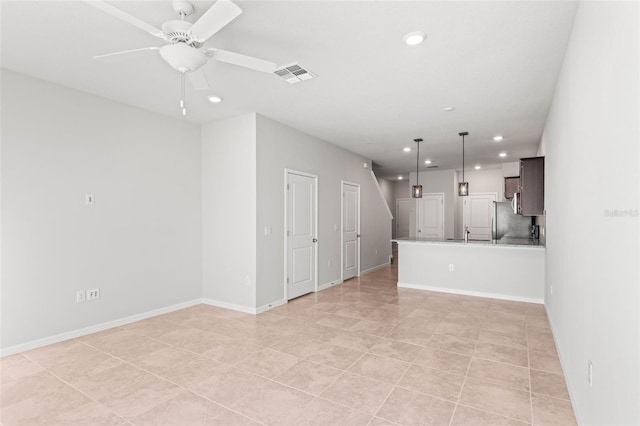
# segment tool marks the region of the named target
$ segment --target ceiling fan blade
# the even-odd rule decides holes
[[[235,4],[229,0],[218,0],[191,26],[191,35],[200,42],[204,42],[241,14],[242,10]]]
[[[212,52],[212,56],[215,60],[240,66],[267,73],[272,73],[276,68],[276,64],[272,62],[241,54],[219,49],[208,49],[206,53]]]
[[[156,37],[163,39],[167,39],[163,31],[131,15],[118,8],[117,8],[106,2],[101,0],[83,0],[84,2],[117,18],[141,29]]]
[[[99,60],[103,62],[111,62],[120,59],[121,55],[128,55],[128,57],[135,56],[139,56],[143,54],[147,54],[149,52],[156,51],[160,51],[160,47],[148,47],[146,48],[134,49],[95,56],[92,58]]]
[[[188,73],[192,86],[197,90],[208,90],[210,87],[202,68],[193,71]]]

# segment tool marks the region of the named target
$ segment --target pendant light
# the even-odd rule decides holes
[[[416,183],[417,184],[412,187],[412,197],[415,198],[422,198],[422,187],[419,183],[419,143],[423,141],[423,139],[419,138],[413,140],[417,143],[417,147],[416,170]]]
[[[466,132],[462,132],[458,134],[460,135],[458,136],[462,136],[462,182],[459,183],[458,188],[459,192],[458,193],[459,196],[468,196],[469,194],[469,183],[465,181],[464,174],[464,143],[465,137],[470,133]]]

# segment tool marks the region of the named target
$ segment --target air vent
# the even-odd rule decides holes
[[[273,72],[280,77],[286,81],[290,84],[295,84],[305,80],[309,80],[317,76],[296,63],[294,63],[287,66],[278,69]]]
[[[427,169],[432,169],[440,167],[437,165],[431,165],[433,166],[427,166]]]

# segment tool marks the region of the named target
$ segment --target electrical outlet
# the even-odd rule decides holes
[[[454,264],[449,264],[449,270],[450,272],[454,272]]]
[[[95,203],[95,198],[93,194],[87,194],[89,193],[85,194],[85,204],[88,205],[94,205]]]
[[[593,385],[593,365],[591,360],[589,360],[588,363],[588,371],[587,378],[589,386],[592,387]]]
[[[97,289],[90,289],[86,291],[86,301],[98,299],[100,298],[100,289],[96,288]]]
[[[84,302],[86,299],[84,290],[82,290],[76,292],[76,301],[77,303]]]
[[[251,284],[250,277],[251,276],[247,275],[245,277],[245,286],[250,286]]]

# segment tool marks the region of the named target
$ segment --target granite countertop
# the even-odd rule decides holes
[[[469,240],[466,244],[463,239],[439,239],[415,237],[407,237],[390,240],[393,242],[400,243],[423,243],[432,244],[455,245],[487,246],[494,247],[524,247],[529,248],[544,249],[545,246],[538,240],[523,238],[515,238],[505,237],[499,240]]]

